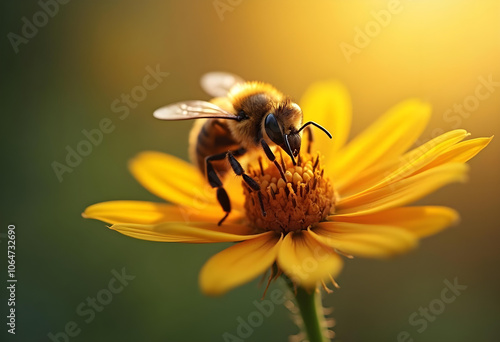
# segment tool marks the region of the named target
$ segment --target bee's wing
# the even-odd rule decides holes
[[[236,84],[245,82],[242,78],[236,75],[230,73],[224,72],[210,72],[203,75],[200,81],[201,86],[206,93],[214,97],[222,97],[226,96],[230,89]]]
[[[232,119],[239,120],[238,116],[223,109],[209,102],[203,101],[198,101],[188,101],[180,102],[162,107],[154,111],[153,116],[158,119],[165,120],[183,120],[203,118],[211,118]]]

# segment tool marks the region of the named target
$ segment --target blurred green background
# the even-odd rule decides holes
[[[199,293],[197,274],[206,259],[227,245],[187,245],[154,243],[131,239],[109,230],[101,222],[85,220],[79,215],[87,205],[106,200],[131,199],[160,201],[134,181],[126,169],[127,161],[141,150],[159,150],[187,159],[187,137],[191,122],[166,123],[154,120],[151,113],[159,106],[185,99],[209,99],[198,86],[200,74],[214,70],[231,71],[247,79],[268,81],[298,100],[311,82],[335,78],[345,83],[351,94],[354,116],[351,138],[398,101],[415,95],[432,103],[434,116],[420,142],[430,139],[437,132],[451,130],[458,124],[477,137],[500,133],[500,86],[467,117],[444,113],[474,94],[481,76],[500,82],[500,2],[496,0],[460,1],[453,0],[427,1],[249,1],[127,1],[72,1],[59,5],[58,11],[28,39],[12,48],[12,34],[22,35],[23,17],[43,23],[42,7],[37,1],[1,2],[1,30],[2,160],[0,233],[6,233],[8,224],[15,224],[17,233],[17,335],[6,335],[6,318],[2,318],[2,341],[50,341],[48,334],[62,332],[69,321],[77,323],[79,333],[69,341],[224,341],[223,333],[236,334],[238,316],[245,318],[255,309],[253,301],[261,297],[263,290],[255,281],[218,298],[208,298]],[[342,289],[325,297],[325,306],[334,307],[337,341],[396,341],[400,331],[407,331],[415,341],[496,341],[500,340],[499,209],[500,148],[497,139],[471,163],[470,181],[466,184],[449,186],[419,203],[448,205],[462,212],[461,224],[423,242],[418,250],[388,262],[359,259],[348,261],[338,281]],[[96,129],[103,118],[109,118],[115,127],[60,183],[51,166],[54,161],[65,163],[67,145],[73,148],[84,138],[82,131]],[[408,321],[411,314],[440,296],[445,280],[455,279],[468,288],[421,334]],[[135,278],[86,324],[76,307],[108,286],[113,271],[124,269]],[[123,118],[111,108],[112,103],[141,83],[148,67],[156,67],[170,74]],[[279,307],[246,341],[284,341],[297,330],[284,307]],[[7,316],[6,272],[2,271],[1,317]],[[6,271],[6,238],[0,236],[0,268]],[[358,51],[347,56],[342,47],[358,44]],[[382,17],[387,8],[395,8],[390,17]],[[371,36],[360,37],[367,28]]]

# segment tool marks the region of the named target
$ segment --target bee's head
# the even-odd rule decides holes
[[[313,122],[308,122],[301,126],[302,118],[302,112],[300,108],[297,104],[290,102],[286,103],[286,104],[278,106],[274,111],[267,114],[264,120],[264,129],[269,139],[274,143],[282,148],[292,159],[294,165],[296,164],[295,159],[299,154],[301,145],[301,131],[306,127],[311,124],[321,129],[331,138],[331,134],[325,129],[319,125]]]

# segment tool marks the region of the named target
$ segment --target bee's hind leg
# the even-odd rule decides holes
[[[209,183],[212,188],[217,188],[217,199],[223,210],[226,214],[218,223],[219,227],[223,222],[228,216],[231,211],[231,204],[227,193],[223,186],[222,182],[216,172],[211,162],[213,161],[222,160],[226,158],[227,153],[221,153],[206,157],[205,161],[206,167],[206,176]]]

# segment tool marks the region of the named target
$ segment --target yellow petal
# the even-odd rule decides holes
[[[348,137],[351,124],[351,101],[347,90],[342,84],[336,81],[328,81],[324,82],[319,82],[312,85],[307,89],[300,101],[300,105],[304,114],[304,122],[309,121],[314,121],[324,127],[334,136],[331,140],[323,133],[317,130],[314,133],[314,148],[320,150],[326,158],[335,154],[344,144]]]
[[[446,163],[464,163],[470,160],[489,144],[494,137],[488,138],[477,138],[462,142],[453,146],[449,148],[443,153],[424,168],[423,167],[422,171],[433,168]]]
[[[141,224],[154,224],[169,221],[190,222],[194,221],[213,222],[217,222],[222,218],[221,213],[207,210],[197,210],[193,208],[181,207],[163,203],[158,203],[143,201],[109,201],[95,204],[87,207],[82,215],[82,217],[100,220],[112,224],[126,223]],[[241,218],[241,213],[234,210],[225,222],[231,222]]]
[[[404,178],[411,174],[424,169],[425,165],[430,163],[446,150],[460,141],[468,135],[467,131],[463,130],[455,130],[443,134],[408,152],[405,155],[382,164],[376,165],[364,171],[357,177],[355,182],[350,183],[343,187],[339,184],[336,185],[337,190],[345,196],[363,192],[376,186],[378,187],[383,184],[387,184],[395,180]]]
[[[242,241],[250,239],[260,236],[257,234],[253,235],[255,231],[246,225],[238,224],[224,224],[219,227],[216,223],[198,222],[192,222],[188,223],[182,222],[167,222],[154,225],[128,224],[116,224],[110,227],[110,228],[128,236],[143,240],[165,242],[205,243]]]
[[[392,226],[402,228],[420,238],[426,237],[434,234],[448,227],[458,221],[459,217],[458,213],[454,210],[450,208],[437,206],[423,206],[421,207],[404,207],[391,209],[376,213],[359,216],[331,215],[326,219],[336,222],[354,223],[368,225],[373,225]]]
[[[362,133],[339,152],[335,158],[330,159],[326,168],[332,170],[332,176],[336,179],[336,183],[339,187],[343,187],[356,180],[356,177],[364,170],[377,163],[381,163],[398,157],[403,153],[414,143],[425,127],[430,117],[430,106],[418,100],[413,99],[402,102],[391,109],[374,124]]]
[[[170,202],[201,210],[215,210],[217,206],[215,193],[204,179],[200,172],[192,165],[180,159],[170,155],[158,152],[148,151],[141,153],[129,162],[129,168],[136,179],[148,190],[152,193]]]
[[[449,163],[440,166],[415,175],[386,186],[362,194],[340,199],[337,205],[337,213],[351,216],[358,215],[364,215],[402,206],[417,200],[449,183],[454,182],[465,182],[468,169],[467,164]]]
[[[307,288],[315,288],[318,282],[324,281],[328,281],[330,277],[334,277],[340,273],[343,263],[339,255],[330,248],[314,239],[309,231],[304,231],[300,233],[290,233],[285,236],[278,254],[278,265],[286,274],[286,275],[298,285]]]
[[[384,258],[408,251],[416,246],[418,241],[415,235],[403,229],[390,226],[337,222],[322,222],[315,227],[311,233],[314,238],[320,242],[347,254],[357,256],[377,258]]]
[[[469,134],[464,130],[456,130],[443,134],[440,141],[433,141],[418,148],[410,152],[406,155],[400,158],[400,166],[391,171],[386,177],[371,187],[361,193],[385,186],[405,178],[418,172],[423,168],[434,160],[450,147],[464,139]]]
[[[235,210],[239,211],[243,211],[245,199],[242,181],[242,176],[237,176],[230,170],[222,180],[223,185],[227,192],[231,203],[231,207]],[[231,213],[229,217],[233,216]]]
[[[201,271],[199,281],[201,289],[205,294],[212,295],[220,295],[228,291],[253,279],[263,273],[275,262],[277,253],[281,242],[281,237],[276,236],[275,232],[267,232],[255,238],[239,243],[228,248],[210,258],[203,267]]]

